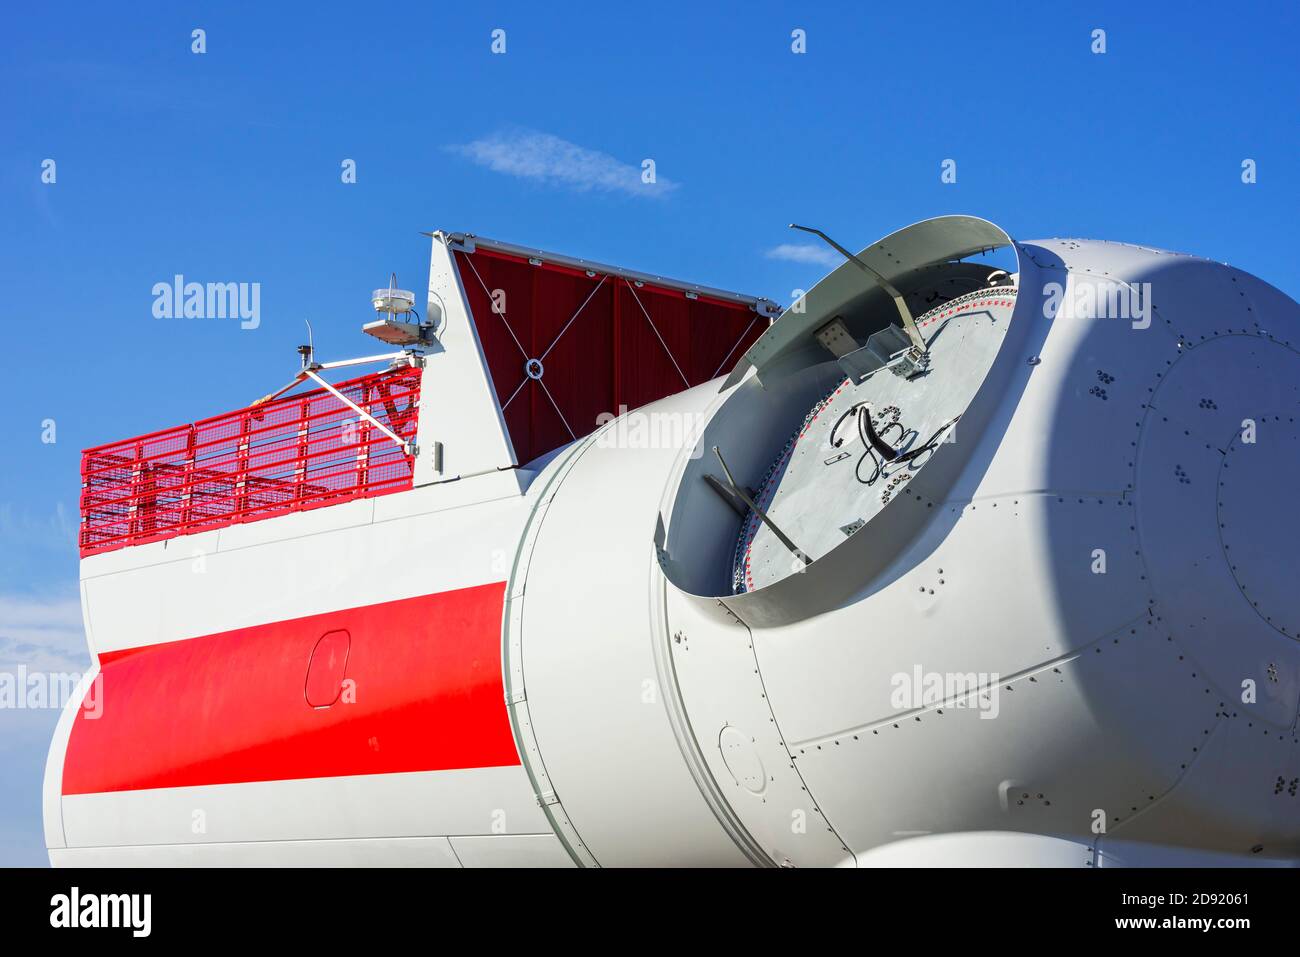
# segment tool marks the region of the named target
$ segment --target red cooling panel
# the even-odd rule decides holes
[[[453,591],[328,613],[101,655],[100,716],[85,708],[78,711],[67,748],[63,774],[63,794],[354,775],[519,765],[505,704],[500,653],[504,582]],[[322,685],[342,678],[341,694]],[[333,704],[314,708],[307,695]]]
[[[614,275],[596,274],[552,263],[530,264],[527,259],[480,247],[474,253],[456,252],[456,261],[519,465],[595,430],[599,415],[637,407],[709,380],[727,371],[767,327],[767,322],[747,305],[704,297],[689,300],[681,290],[646,283],[639,285]],[[542,378],[530,379],[524,370],[528,359],[542,359]],[[494,310],[492,295],[503,308]]]
[[[318,389],[193,423],[83,451],[80,544],[82,557],[131,545],[407,489],[412,486],[412,460],[398,445],[325,390]],[[337,384],[339,391],[405,440],[415,439],[421,369],[404,368],[365,376]]]

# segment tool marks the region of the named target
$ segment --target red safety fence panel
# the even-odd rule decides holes
[[[472,253],[456,252],[457,265],[519,465],[593,431],[601,414],[618,414],[702,383],[728,371],[770,324],[747,304],[705,297],[688,298],[683,290],[547,262],[535,266],[528,259],[480,246]],[[524,367],[530,358],[541,360],[541,375],[531,379]]]
[[[329,392],[318,389],[189,424],[83,451],[80,546],[82,557],[128,546],[412,488],[413,458],[387,436]],[[334,387],[406,441],[415,442],[421,369],[404,368],[360,377]]]

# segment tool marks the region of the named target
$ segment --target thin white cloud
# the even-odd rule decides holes
[[[43,595],[0,595],[0,681],[5,689],[0,708],[0,762],[6,770],[0,777],[0,866],[42,866],[48,863],[43,841],[40,805],[28,800],[33,788],[39,794],[48,749],[66,698],[91,665],[83,630],[80,604],[74,584]]]
[[[469,143],[447,147],[451,151],[495,172],[584,192],[591,191],[616,192],[642,197],[660,197],[676,189],[679,184],[656,173],[656,182],[644,183],[642,163],[625,163],[606,153],[584,147],[547,133],[526,129],[514,129],[496,133]]]
[[[83,668],[89,663],[79,598],[74,595],[64,595],[43,597],[0,595],[0,669],[23,665],[32,670],[66,670],[71,667]]]
[[[70,518],[67,510],[62,502],[58,502],[49,514],[42,516],[26,510],[17,510],[11,502],[0,503],[0,539],[9,551],[16,551],[15,546],[19,545],[46,548],[66,549],[75,546],[77,541],[76,525]]]
[[[795,244],[785,243],[769,249],[765,254],[766,258],[796,263],[834,267],[844,262],[843,257],[832,249],[823,246],[808,244]]]

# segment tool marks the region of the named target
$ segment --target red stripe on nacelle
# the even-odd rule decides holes
[[[500,651],[504,582],[350,609],[101,655],[101,714],[79,709],[65,754],[63,794],[351,775],[516,765],[519,761],[505,706]],[[337,658],[313,667],[312,686],[346,675],[344,692],[328,707],[314,707],[307,701],[308,667],[317,645],[326,634],[341,631],[349,635],[345,666]],[[313,700],[331,700],[328,691],[313,691]]]

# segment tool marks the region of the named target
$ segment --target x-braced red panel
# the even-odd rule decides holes
[[[707,381],[725,372],[767,328],[768,322],[747,305],[706,297],[690,298],[681,290],[551,263],[531,264],[527,259],[480,247],[474,253],[456,252],[457,265],[519,465],[595,430],[599,415],[634,408]]]

